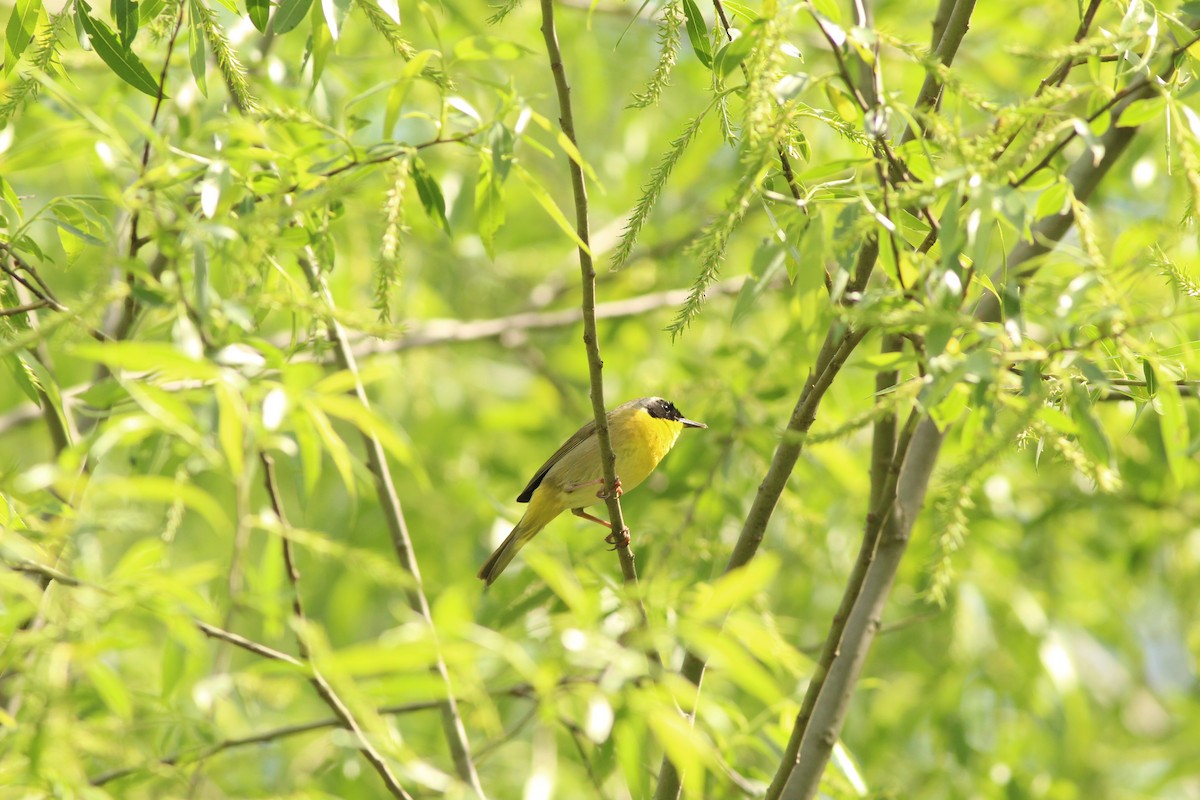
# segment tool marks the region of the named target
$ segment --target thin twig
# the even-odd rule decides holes
[[[199,763],[229,750],[252,745],[268,743],[306,733],[334,728],[344,728],[343,721],[336,716],[323,719],[280,727],[241,737],[229,738],[190,752],[182,751],[161,758],[149,764],[125,767],[108,771],[90,779],[91,785],[98,786],[160,766],[170,766]],[[441,707],[440,699],[380,707],[376,712],[381,715],[402,715]]]
[[[402,334],[383,337],[373,332],[346,330],[348,338],[352,343],[352,353],[357,359],[376,354],[402,352],[407,350],[497,339],[503,342],[509,337],[526,331],[547,330],[572,326],[581,322],[583,312],[578,308],[561,310],[524,312],[504,317],[479,320],[436,319],[414,323]],[[596,319],[615,319],[642,315],[662,308],[678,306],[690,295],[690,289],[678,289],[641,295],[626,299],[597,304]],[[41,415],[41,408],[31,401],[0,416],[0,434],[34,421]],[[708,295],[737,295],[747,276],[737,276],[714,284]],[[88,390],[92,383],[73,386],[60,391],[63,398],[73,398]],[[292,342],[290,335],[272,338],[272,344],[287,349]],[[336,363],[336,354],[323,356],[328,363]]]
[[[792,195],[795,200],[802,201],[803,193],[796,180],[793,168],[786,152],[782,147],[777,147],[777,155],[780,162],[781,171]],[[730,23],[722,0],[711,0],[728,42],[733,40],[733,35]],[[744,61],[740,65],[743,76],[748,82],[749,78],[748,69]],[[803,207],[806,214],[808,208]]]
[[[47,301],[38,299],[37,301],[15,307],[0,309],[0,317],[6,317],[20,315],[43,308],[50,307]]]
[[[1142,76],[1114,94],[1110,99],[1085,119],[1086,123],[1091,123],[1124,101],[1131,101],[1152,95],[1154,91],[1154,84],[1150,77]],[[1054,158],[1071,142],[1080,135],[1078,130],[1074,127],[1060,140],[1032,167],[1020,178],[1010,182],[1010,186],[1018,188],[1028,181],[1039,171],[1049,165]],[[1178,47],[1171,54],[1170,65],[1162,75],[1155,76],[1155,80],[1163,80],[1175,71],[1182,56],[1190,47],[1200,41],[1199,33],[1185,44]],[[1120,111],[1118,111],[1112,127],[1117,127]]]
[[[307,665],[294,657],[265,645],[246,638],[240,635],[215,626],[201,620],[193,620],[194,625],[208,637],[229,643],[242,649],[264,658],[289,664],[302,669]]]
[[[586,355],[589,368],[590,394],[605,488],[616,487],[615,456],[611,441],[603,390],[602,362],[599,349],[596,321],[596,276],[589,243],[590,230],[587,192],[582,169],[574,159],[568,159],[575,207],[576,233],[582,244],[578,249],[582,291],[581,307]],[[556,89],[562,132],[577,150],[578,144],[565,69],[555,27],[553,0],[541,0],[542,32]],[[625,582],[632,587],[637,598],[637,571],[617,491],[607,491],[605,497],[613,533],[617,541],[616,548]],[[647,619],[645,609],[639,598],[637,602],[643,621]]]
[[[402,507],[391,473],[385,451],[378,437],[364,430],[362,434],[370,472],[374,476],[377,494],[395,552],[403,568],[411,575],[412,583],[405,592],[409,605],[424,620],[436,642],[436,630]],[[327,334],[334,350],[335,362],[339,368],[355,378],[353,395],[364,408],[371,407],[365,388],[360,378],[356,360],[345,330],[337,320],[332,295],[317,265],[315,254],[311,247],[306,247],[300,265],[312,290],[326,307]],[[471,754],[469,741],[458,709],[448,668],[439,648],[433,667],[447,688],[447,697],[443,707],[443,729],[459,776],[480,799],[485,797]]]
[[[280,524],[282,552],[286,572],[292,592],[292,607],[296,622],[296,641],[301,658],[309,662],[309,680],[318,694],[334,713],[344,727],[353,734],[363,755],[375,770],[393,796],[402,800],[413,800],[412,796],[403,788],[387,763],[372,743],[364,730],[351,711],[313,662],[307,640],[307,622],[300,583],[300,575],[294,556],[290,534],[290,527],[276,481],[273,459],[266,452],[259,452],[260,461],[264,469],[264,482],[274,513]]]

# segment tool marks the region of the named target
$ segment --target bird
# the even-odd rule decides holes
[[[551,521],[565,511],[608,527],[610,523],[585,512],[584,508],[606,499],[609,495],[603,475],[595,420],[585,423],[537,471],[516,500],[530,506],[512,531],[480,568],[477,577],[490,586],[524,546]],[[611,444],[615,457],[615,492],[618,497],[642,483],[672,448],[684,428],[708,428],[704,423],[686,418],[673,403],[660,397],[643,397],[622,404],[607,413]],[[628,531],[610,534],[605,540],[615,545],[628,543]]]

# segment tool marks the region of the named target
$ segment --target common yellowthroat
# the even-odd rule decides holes
[[[564,510],[609,527],[608,522],[584,512],[584,508],[607,498],[595,423],[593,419],[578,430],[539,469],[516,500],[530,506],[514,529],[480,569],[478,576],[490,586],[523,546]],[[656,397],[646,397],[624,403],[607,414],[611,442],[615,456],[616,485],[614,489],[618,496],[642,483],[671,449],[685,427],[706,428],[706,424],[685,418],[672,402]]]

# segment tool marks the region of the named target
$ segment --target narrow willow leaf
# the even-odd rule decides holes
[[[246,0],[247,13],[254,27],[260,32],[265,32],[269,19],[271,5],[269,0]]]
[[[303,411],[307,414],[307,418],[324,444],[325,448],[334,464],[348,494],[352,500],[357,496],[353,459],[345,442],[338,436],[329,419],[319,406],[310,400],[302,403]]]
[[[560,229],[569,236],[576,245],[591,256],[590,248],[579,235],[574,226],[566,217],[545,188],[529,173],[519,164],[514,164],[513,168],[517,176]]]
[[[277,35],[287,33],[294,29],[306,18],[314,0],[281,0],[274,16],[274,30]]]
[[[5,42],[8,51],[5,57],[5,73],[10,74],[32,39],[42,10],[42,0],[17,0],[14,6],[6,28]]]
[[[111,0],[110,13],[117,27],[122,47],[126,49],[130,48],[138,30],[140,18],[137,0]]]
[[[179,503],[203,517],[216,532],[225,534],[233,530],[233,525],[221,506],[212,495],[190,482],[181,482],[169,477],[154,475],[127,475],[113,478],[93,478],[89,488],[102,492],[106,498],[172,504]]]
[[[75,0],[75,17],[87,35],[93,49],[117,76],[133,87],[156,99],[160,96],[160,88],[157,82],[137,56],[121,45],[116,36],[104,23],[91,17],[88,6],[81,0]]]
[[[706,67],[712,68],[712,57],[709,40],[708,27],[699,8],[694,0],[682,0],[683,11],[686,19],[686,27],[690,41],[698,60]]]
[[[207,59],[207,52],[204,35],[204,26],[202,20],[202,12],[199,7],[199,0],[190,0],[190,23],[188,27],[189,63],[193,77],[202,95],[207,97],[206,81]]]
[[[216,383],[216,394],[218,406],[218,438],[231,474],[235,479],[240,478],[244,471],[245,463],[245,429],[244,420],[247,414],[244,402],[238,392],[226,381]]]
[[[426,212],[437,225],[449,234],[450,228],[447,218],[444,197],[437,182],[427,171],[421,159],[413,157],[411,164],[412,176],[418,192],[419,198]]]
[[[712,620],[727,613],[737,606],[764,590],[778,572],[779,564],[777,559],[767,556],[763,556],[753,560],[743,567],[722,575],[716,582],[699,590],[691,616],[700,620]]]
[[[315,87],[319,82],[329,55],[333,52],[336,41],[333,30],[331,31],[324,12],[324,6],[325,0],[321,2],[314,2],[309,12],[310,26],[310,46],[313,86]]]

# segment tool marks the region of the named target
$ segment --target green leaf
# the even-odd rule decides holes
[[[513,42],[490,36],[479,35],[464,38],[455,43],[453,50],[454,59],[460,61],[494,61],[515,60],[533,52],[529,49]]]
[[[120,43],[114,33],[103,22],[93,19],[90,15],[88,6],[81,0],[75,0],[75,18],[86,34],[93,49],[117,76],[133,87],[146,94],[157,99],[161,91],[158,83],[138,57]]]
[[[137,33],[140,19],[137,0],[111,0],[110,7],[110,13],[120,35],[120,41],[123,48],[129,49]]]
[[[767,554],[756,558],[745,566],[725,574],[710,586],[701,586],[697,591],[697,595],[691,617],[700,620],[710,620],[727,613],[734,608],[765,589],[777,573],[779,566],[779,560]]]
[[[1068,202],[1070,191],[1070,186],[1064,179],[1048,187],[1039,197],[1035,206],[1035,218],[1041,218],[1049,216],[1056,216],[1062,213]]]
[[[425,50],[418,53],[410,59],[401,70],[399,76],[389,91],[386,102],[383,124],[383,137],[391,138],[407,95],[416,78],[424,71],[426,65],[431,58],[439,53],[434,50]]]
[[[142,0],[139,4],[139,21],[142,26],[154,20],[164,8],[166,4],[166,0]]]
[[[172,378],[214,379],[220,376],[219,368],[208,362],[191,358],[170,344],[153,342],[112,341],[108,342],[84,342],[76,345],[73,351],[76,356],[93,361],[106,364],[110,367],[140,372],[157,372]]]
[[[133,719],[133,704],[124,681],[116,672],[103,661],[97,658],[82,659],[83,663],[77,665],[83,667],[93,687],[106,707],[123,720],[128,721]]]
[[[756,24],[751,26],[739,36],[726,44],[718,51],[714,60],[714,69],[721,78],[726,78],[743,63],[747,56],[752,52],[760,37],[762,29],[762,24]]]
[[[566,217],[545,188],[529,173],[519,164],[514,164],[513,168],[517,176],[560,229],[569,236],[576,245],[590,255],[591,251],[587,244],[581,239],[573,225]]]
[[[194,484],[159,475],[124,475],[109,477],[94,477],[89,487],[101,492],[110,499],[156,502],[169,505],[179,503],[203,517],[213,529],[223,535],[231,532],[234,528],[227,515],[214,497]]]
[[[274,31],[276,35],[287,33],[294,29],[306,18],[314,0],[281,0],[274,15]]]
[[[302,407],[313,427],[323,442],[341,478],[349,496],[353,500],[357,494],[354,472],[354,463],[346,443],[338,436],[329,419],[316,402],[306,401],[302,402]]]
[[[260,32],[265,32],[269,18],[271,5],[269,0],[246,0],[247,13],[254,27]]]
[[[732,322],[736,324],[748,314],[764,291],[784,269],[787,261],[784,248],[777,241],[767,240],[755,253],[751,268],[751,273],[741,287],[732,315]]]
[[[1167,456],[1168,467],[1178,480],[1184,480],[1187,476],[1185,470],[1191,461],[1188,455],[1190,436],[1187,412],[1178,386],[1172,379],[1157,382],[1157,393],[1153,406],[1158,413],[1163,446]]]
[[[5,39],[8,51],[5,57],[5,73],[10,74],[33,37],[42,9],[41,0],[17,0],[14,6],[7,25]]]
[[[1090,459],[1099,464],[1106,466],[1111,465],[1112,451],[1110,440],[1093,413],[1091,400],[1086,389],[1078,384],[1072,384],[1071,417],[1077,425],[1077,440]]]
[[[247,414],[244,402],[238,392],[227,382],[218,382],[216,386],[216,395],[218,406],[218,438],[232,476],[236,479],[243,475],[245,463],[245,428],[244,419]]]
[[[207,61],[206,56],[207,51],[203,29],[200,21],[203,17],[203,10],[199,8],[199,0],[189,0],[190,16],[188,29],[189,63],[193,77],[202,95],[207,97],[206,84]]]
[[[426,212],[434,222],[449,235],[450,227],[446,216],[445,201],[439,185],[427,171],[422,160],[415,157],[411,161],[411,172],[422,204]]]
[[[709,40],[708,27],[699,8],[694,0],[682,0],[688,35],[698,60],[706,67],[711,68],[713,63]]]
[[[329,55],[333,52],[336,41],[336,29],[331,29],[329,19],[325,13],[325,0],[313,3],[309,13],[310,26],[309,53],[311,58],[313,86],[317,85],[322,74]]]
[[[343,25],[350,9],[350,0],[321,0],[321,7],[323,16],[326,22],[331,39],[335,43],[340,37]]]
[[[1116,123],[1118,127],[1137,127],[1163,114],[1166,107],[1166,99],[1162,97],[1154,97],[1136,100],[1125,107]]]

